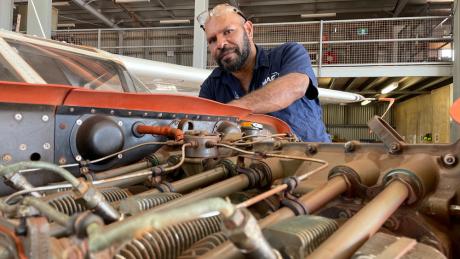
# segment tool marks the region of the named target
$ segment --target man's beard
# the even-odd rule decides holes
[[[234,72],[238,71],[243,67],[247,60],[251,51],[250,48],[248,36],[245,32],[243,35],[243,45],[241,51],[238,46],[234,48],[224,48],[221,50],[219,55],[216,60],[220,68],[229,72]],[[223,59],[224,56],[230,52],[234,52],[237,56],[235,60],[231,60],[230,62],[224,62]]]

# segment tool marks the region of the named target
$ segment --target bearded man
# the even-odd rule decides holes
[[[247,20],[241,11],[235,7],[228,4],[221,4],[199,15],[197,19],[205,32],[210,53],[218,65],[204,82],[201,87],[199,96],[205,98],[251,110],[254,113],[261,113],[271,115],[285,121],[300,140],[311,142],[331,142],[322,120],[322,112],[318,97],[317,81],[311,66],[309,55],[302,45],[295,43],[287,43],[267,51],[256,45],[253,40],[253,25],[251,21]]]

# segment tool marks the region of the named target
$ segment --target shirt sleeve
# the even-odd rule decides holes
[[[214,100],[216,99],[214,94],[211,88],[211,84],[209,78],[203,82],[203,83],[200,88],[199,95],[199,97],[209,99]]]
[[[301,45],[297,43],[286,43],[284,49],[282,53],[281,62],[281,67],[280,76],[282,76],[291,73],[300,73],[304,74],[308,76],[310,81],[309,86],[305,94],[308,99],[315,99],[318,97],[317,80],[312,68],[310,58],[308,53],[306,49]]]

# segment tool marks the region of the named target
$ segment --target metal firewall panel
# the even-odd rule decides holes
[[[54,106],[39,105],[13,104],[0,103],[0,119],[2,126],[0,129],[0,151],[0,165],[7,165],[22,161],[39,161],[54,162]],[[51,178],[43,177],[29,177],[31,184],[48,182]],[[2,182],[0,185],[0,193],[2,194],[11,189]]]
[[[2,123],[2,127],[0,127],[0,141],[2,144],[0,148],[1,160],[1,164],[5,165],[21,161],[34,160],[53,162],[54,138],[54,107],[41,105],[22,105],[8,104],[0,103],[0,120]]]

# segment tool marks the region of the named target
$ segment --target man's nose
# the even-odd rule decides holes
[[[220,49],[226,48],[225,47],[227,44],[228,43],[226,37],[222,36],[218,36],[217,39],[217,47]]]

